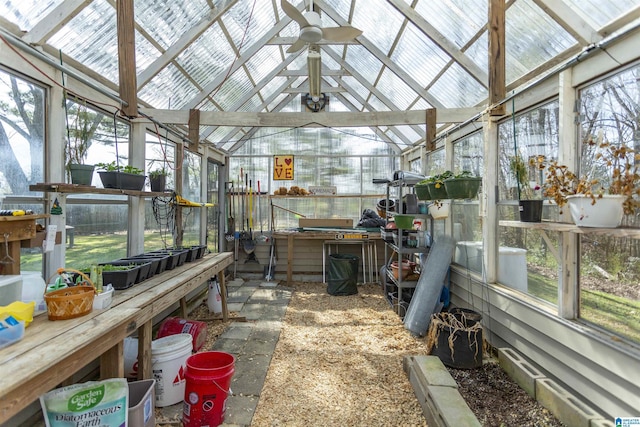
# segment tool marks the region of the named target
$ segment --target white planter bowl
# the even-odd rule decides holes
[[[428,210],[433,219],[444,219],[449,216],[451,200],[441,200],[436,203],[429,204]]]
[[[623,216],[623,203],[626,196],[618,195],[603,195],[602,198],[596,198],[596,203],[592,205],[592,198],[580,195],[567,196],[569,209],[573,220],[577,226],[586,227],[613,228],[620,226]]]

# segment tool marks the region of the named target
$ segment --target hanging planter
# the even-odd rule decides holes
[[[478,177],[461,177],[444,180],[444,185],[449,199],[471,199],[476,197],[478,193],[482,178]]]
[[[519,213],[521,222],[541,222],[542,216],[543,200],[519,200]]]
[[[580,195],[567,196],[567,201],[572,219],[577,226],[587,227],[614,228],[620,226],[624,213],[624,202],[627,196],[621,195],[604,195],[596,198],[596,204],[590,196]]]
[[[418,199],[421,200],[431,200],[431,197],[429,192],[429,188],[427,184],[417,184],[413,187],[415,188],[415,193]]]

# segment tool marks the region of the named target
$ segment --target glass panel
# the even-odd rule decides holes
[[[446,170],[445,152],[444,148],[439,148],[427,154],[426,168],[425,173],[428,176],[433,176],[441,173]]]
[[[211,162],[207,162],[207,189],[208,193],[207,198],[207,202],[215,204],[215,208],[207,208],[207,237],[206,241],[208,249],[212,252],[219,252],[218,238],[219,218],[222,215],[225,220],[224,226],[226,232],[231,231],[226,228],[228,223],[226,220],[229,216],[230,205],[226,205],[227,211],[222,213],[220,210],[221,203],[218,198],[219,166],[215,163]],[[269,218],[263,215],[261,218]],[[228,204],[228,199],[224,202]]]
[[[535,189],[544,186],[544,172],[529,164],[529,160],[533,160],[538,156],[543,156],[547,159],[557,159],[558,149],[559,105],[557,100],[517,115],[510,120],[504,121],[498,125],[499,139],[499,161],[498,176],[499,198],[512,200],[538,198],[542,198],[542,191]],[[516,152],[525,165],[527,176],[518,181],[513,163]]]
[[[125,204],[118,204],[114,203],[93,205],[85,204],[71,204],[72,199],[68,197],[67,212],[67,227],[74,227],[66,231],[70,235],[67,244],[66,257],[65,261],[67,266],[72,266],[76,269],[88,268],[91,264],[99,262],[106,262],[127,256],[128,206]]]
[[[273,5],[269,2],[255,2],[253,6],[249,7],[243,2],[237,2],[224,16],[224,24],[240,54],[243,54],[245,50],[253,45],[260,37],[271,29],[276,23],[273,11]]]
[[[39,0],[21,1],[17,2],[12,0],[3,0],[0,4],[0,9],[4,18],[18,25],[22,31],[29,31],[45,16],[61,3],[64,0]]]
[[[498,282],[504,285],[536,297],[553,305],[557,305],[558,299],[558,280],[559,264],[554,255],[560,242],[560,232],[544,231],[546,237],[553,247],[548,246],[540,231],[507,227],[499,227],[500,249],[500,254],[498,258]],[[511,207],[501,206],[498,212],[502,218],[510,214]]]
[[[153,171],[163,170],[166,174],[166,188],[171,189],[175,188],[175,145],[158,135],[147,134],[145,152],[146,171],[147,175]],[[145,187],[150,190],[148,179]]]
[[[399,110],[406,110],[412,101],[418,96],[416,92],[411,89],[405,82],[387,68],[386,67],[376,86],[383,93],[387,94],[390,99]]]
[[[453,146],[453,157],[454,163],[453,172],[457,174],[463,171],[470,171],[476,176],[483,177],[483,164],[484,140],[483,135],[480,131],[475,133],[455,142]]]
[[[486,25],[488,13],[487,0],[472,0],[436,1],[420,0],[415,7],[416,11],[426,19],[441,33],[448,39],[452,41],[460,48],[467,44],[472,37]]]
[[[138,97],[157,108],[177,109],[181,108],[200,92],[175,65],[171,64],[166,67],[139,91]]]
[[[447,108],[465,107],[472,106],[476,104],[487,97],[487,90],[456,63],[452,63],[438,80],[433,85],[430,89],[430,93],[436,97]]]
[[[388,53],[404,21],[404,16],[399,12],[385,0],[369,0],[365,2],[356,2],[353,17],[353,26],[360,29],[372,43],[382,51]]]
[[[617,334],[640,343],[640,325],[637,314],[640,307],[640,294],[638,284],[640,277],[637,260],[640,256],[640,247],[637,240],[628,238],[616,238],[591,234],[581,235],[580,258],[580,317]],[[640,65],[634,65],[615,74],[589,85],[580,91],[580,141],[592,140],[597,141],[610,142],[617,147],[638,148],[638,133],[636,124],[640,118],[637,107],[640,91],[637,84],[640,72]],[[595,156],[590,145],[582,143],[581,164],[581,171],[601,180],[607,188],[611,174],[610,167],[602,159]],[[638,215],[625,215],[624,224],[638,228]]]
[[[374,83],[382,67],[382,62],[362,46],[350,46],[347,52],[346,58],[347,64],[351,67],[370,84]],[[329,46],[329,48],[334,50],[336,53],[340,53],[339,49],[334,46]],[[354,79],[354,77],[345,77],[345,80],[350,81],[350,79]]]
[[[201,156],[188,150],[184,150],[182,189],[183,197],[191,201],[197,202],[201,202]]]
[[[0,69],[0,116],[4,119],[0,121],[0,173],[0,195],[22,196],[30,194],[29,185],[44,181],[44,155],[45,111],[45,90],[41,87],[19,78]]]

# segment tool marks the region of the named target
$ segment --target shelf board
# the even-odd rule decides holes
[[[31,220],[47,218],[51,215],[47,214],[28,214],[30,215],[12,216],[0,216],[0,221],[6,222]]]
[[[582,234],[588,234],[603,235],[622,238],[626,237],[636,239],[640,239],[640,229],[636,228],[619,227],[617,228],[605,228],[579,227],[572,223],[564,223],[547,221],[537,222],[527,222],[502,220],[498,222],[500,226],[518,228],[543,230],[547,231],[568,232]]]
[[[103,188],[99,188],[94,186],[90,186],[64,183],[39,183],[34,185],[29,186],[30,191],[55,192],[61,193],[88,194],[126,195],[128,196],[145,197],[154,197],[171,196],[173,192],[153,192],[130,190]]]

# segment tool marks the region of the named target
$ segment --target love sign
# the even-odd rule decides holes
[[[294,180],[294,155],[274,155],[274,167],[273,180]]]

